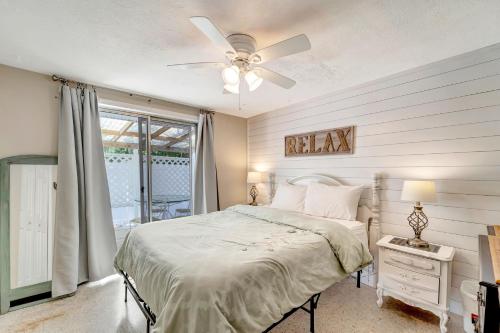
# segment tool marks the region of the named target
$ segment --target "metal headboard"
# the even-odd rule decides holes
[[[311,175],[307,175],[295,177],[291,179],[287,180],[288,183],[293,185],[294,184],[299,184],[299,183],[304,181],[309,182],[316,182],[328,185],[331,185],[342,186],[343,184],[331,176],[318,174],[313,174]]]

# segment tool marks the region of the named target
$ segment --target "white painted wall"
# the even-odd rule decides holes
[[[457,251],[453,264],[452,287],[452,311],[461,312],[459,287],[463,279],[478,279],[478,253],[477,234],[486,234],[486,225],[500,223],[500,44],[492,46],[385,78],[346,90],[251,118],[248,123],[248,152],[249,170],[258,169],[273,173],[278,183],[288,177],[312,173],[332,174],[347,184],[370,184],[373,172],[383,172],[381,198],[381,227],[384,234],[410,236],[412,232],[405,219],[412,210],[412,203],[399,201],[403,179],[432,179],[436,181],[438,202],[425,205],[424,209],[430,219],[429,227],[423,232],[423,239],[456,247]],[[284,158],[284,136],[355,124],[355,150],[353,155]],[[369,200],[369,194],[365,193],[362,200]]]

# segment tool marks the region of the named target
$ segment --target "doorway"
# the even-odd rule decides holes
[[[196,125],[192,123],[180,122],[151,116],[100,108],[101,129],[107,175],[111,201],[113,219],[118,247],[120,247],[127,233],[136,226],[153,221],[165,220],[192,215],[192,185],[194,149]]]

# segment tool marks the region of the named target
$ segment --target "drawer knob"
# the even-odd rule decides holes
[[[400,286],[401,291],[407,292],[411,294],[415,294],[415,295],[420,293],[421,292],[412,288],[409,288],[405,285],[400,284],[399,286]]]
[[[405,279],[410,279],[414,281],[419,281],[420,279],[420,278],[414,275],[409,276],[408,274],[404,273],[400,273],[400,276]]]

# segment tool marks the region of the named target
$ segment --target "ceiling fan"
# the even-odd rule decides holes
[[[260,66],[262,64],[268,61],[308,50],[312,47],[306,35],[302,34],[282,41],[262,49],[256,51],[256,41],[252,36],[245,34],[238,33],[224,37],[223,33],[206,17],[195,16],[190,18],[191,22],[214,43],[217,47],[223,51],[229,63],[215,62],[204,62],[177,64],[166,65],[169,67],[175,67],[183,69],[210,68],[222,69],[222,76],[224,83],[224,92],[239,94],[241,77],[244,77],[250,91],[255,91],[265,79],[283,88],[289,89],[295,85],[295,81],[280,74]]]

